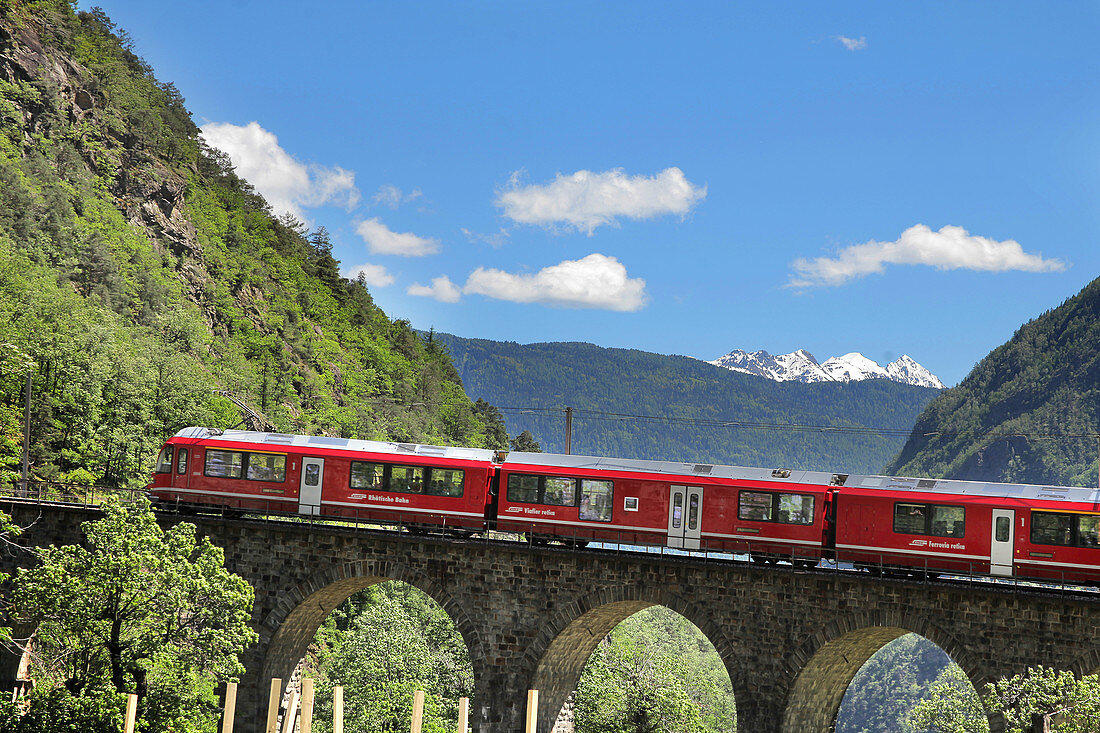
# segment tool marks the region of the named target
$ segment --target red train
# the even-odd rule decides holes
[[[810,566],[825,558],[892,572],[976,573],[1079,583],[1100,583],[1100,491],[1092,489],[854,475],[534,453],[506,453],[487,450],[242,431],[218,431],[193,426],[166,441],[149,491],[159,503],[235,510],[271,510],[382,522],[401,522],[416,528],[440,525],[460,533],[495,530],[529,533],[538,541],[554,539],[578,545],[598,541],[750,554],[754,561],[788,560]]]

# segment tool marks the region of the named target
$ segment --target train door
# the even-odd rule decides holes
[[[701,531],[702,487],[674,486],[670,490],[668,537],[668,546],[689,549],[698,549],[700,545]]]
[[[1005,576],[1013,576],[1014,528],[1015,510],[1001,509],[992,509],[992,534],[990,554],[990,575]]]
[[[303,457],[299,493],[299,514],[316,515],[320,514],[324,459],[312,457]]]

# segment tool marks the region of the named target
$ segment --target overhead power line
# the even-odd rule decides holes
[[[886,437],[910,437],[913,433],[913,428],[901,428],[860,426],[820,425],[797,423],[779,423],[729,419],[674,416],[646,415],[577,408],[570,408],[574,420],[579,418],[611,422],[625,422],[656,423],[788,432],[803,432],[832,433],[852,435],[870,435]],[[1026,431],[991,430],[987,431],[933,431],[922,433],[922,437],[957,437],[963,435],[990,438],[1021,438],[1033,440],[1081,439],[1096,440],[1100,435],[1100,431],[1091,433],[1045,433]],[[496,407],[501,413],[520,414],[566,414],[567,407],[517,406]]]

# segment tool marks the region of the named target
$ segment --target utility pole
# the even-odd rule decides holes
[[[22,494],[26,496],[29,492],[29,455],[30,433],[31,405],[32,380],[33,372],[29,372],[27,378],[25,396],[25,418],[23,442],[22,471]]]
[[[566,456],[571,454],[572,417],[573,407],[565,407],[566,421],[565,452]]]

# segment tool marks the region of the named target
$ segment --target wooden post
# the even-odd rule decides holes
[[[277,733],[277,729],[279,705],[281,700],[282,682],[281,678],[272,678],[270,687],[269,704],[265,729],[265,733]]]
[[[343,713],[344,709],[343,686],[333,686],[333,733],[344,733],[344,724]]]
[[[538,690],[528,690],[526,725],[526,733],[536,733],[537,725]]]
[[[459,701],[458,722],[458,728],[457,733],[468,733],[468,723],[469,701],[469,697],[460,697]]]
[[[284,715],[283,733],[292,733],[296,721],[300,695],[298,691],[293,691],[290,698],[290,701]]]
[[[233,733],[235,710],[237,687],[237,683],[233,682],[227,682],[226,689],[222,728],[222,733]]]
[[[416,690],[414,693],[413,707],[411,725],[411,733],[421,733],[425,694],[423,690]]]
[[[311,733],[312,718],[314,703],[314,679],[305,677],[302,681],[301,720],[299,729],[299,733]]]
[[[128,697],[125,718],[125,733],[134,733],[136,718],[136,711],[138,698],[136,694],[130,694]]]

